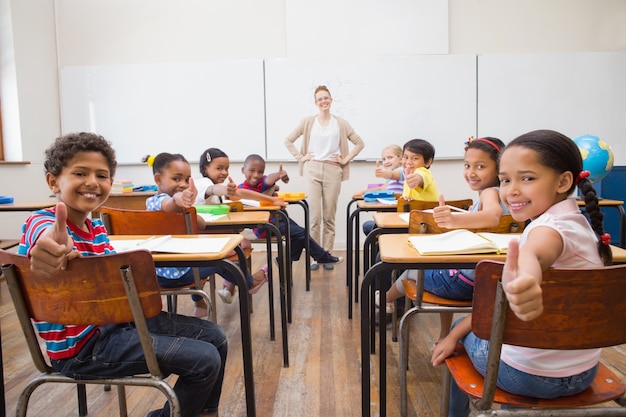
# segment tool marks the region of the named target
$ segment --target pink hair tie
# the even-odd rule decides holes
[[[611,237],[609,233],[605,233],[600,236],[601,243],[607,246],[610,245],[611,241]]]
[[[576,183],[580,182],[583,179],[585,179],[589,177],[590,175],[590,171],[586,170],[582,170],[578,175],[576,179]]]

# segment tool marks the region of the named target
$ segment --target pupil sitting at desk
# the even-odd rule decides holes
[[[498,158],[505,145],[500,139],[492,137],[474,139],[471,136],[466,144],[463,165],[463,176],[470,188],[478,193],[478,200],[467,213],[452,213],[450,208],[445,206],[443,195],[439,197],[440,206],[433,209],[433,217],[439,226],[450,229],[455,228],[487,228],[496,226],[504,213],[508,215],[509,211],[501,200],[499,194]],[[441,297],[457,300],[472,300],[474,284],[474,269],[438,269],[424,271],[424,289]],[[417,280],[417,270],[407,270],[398,279],[385,295],[386,307],[386,312],[393,312],[394,300],[406,296],[402,280],[407,279]],[[453,318],[453,313],[440,313],[440,329],[439,340],[443,339],[449,333]],[[380,295],[376,292],[377,301]]]
[[[250,190],[258,194],[267,194],[272,195],[276,190],[278,179],[288,183],[288,175],[282,168],[282,163],[278,172],[264,175],[265,169],[265,160],[259,155],[253,154],[246,157],[242,171],[245,177],[244,182],[239,185],[239,189]],[[291,261],[298,261],[305,246],[306,240],[306,230],[289,217],[289,229],[290,233],[289,237],[291,244]],[[341,257],[335,257],[325,250],[311,237],[309,237],[309,248],[311,257],[315,260],[317,264],[335,264],[339,263],[344,259]],[[279,221],[278,228],[282,235],[286,235],[286,226],[282,218]],[[264,238],[266,233],[264,229],[253,229],[256,236],[260,238]]]
[[[274,205],[285,206],[285,203],[278,198],[264,195],[259,198],[254,192],[246,190],[240,190],[229,176],[229,158],[224,152],[216,148],[209,148],[201,154],[199,164],[199,169],[202,177],[195,181],[197,192],[194,204],[219,204],[223,202],[222,197],[227,196],[234,201],[241,198],[262,200],[267,201]],[[217,292],[223,302],[230,304],[233,302],[236,286],[228,277],[224,277],[224,287]],[[250,293],[255,294],[259,289],[262,284],[268,280],[268,266],[265,265],[253,275],[254,281],[249,291]],[[241,245],[242,248],[249,248],[252,244],[245,238]],[[261,276],[264,281],[258,281]]]
[[[57,273],[76,257],[105,255],[114,252],[101,219],[90,219],[91,213],[102,205],[109,197],[116,168],[115,152],[102,136],[84,132],[65,135],[57,139],[46,151],[44,165],[47,183],[59,202],[55,207],[35,212],[25,222],[18,253],[29,256],[31,271],[44,276]],[[174,387],[183,417],[217,416],[228,349],[226,336],[218,325],[209,321],[163,311],[156,316],[146,320],[159,366],[163,373],[179,375]],[[87,379],[126,376],[149,373],[134,323],[101,326],[63,325],[39,321],[34,324],[45,343],[51,366],[60,373],[75,379]],[[169,403],[161,409],[150,411],[149,417],[170,417]]]
[[[147,210],[161,210],[169,212],[180,212],[192,206],[195,202],[198,191],[192,179],[190,166],[186,159],[180,154],[160,153],[154,158],[144,158],[147,163],[152,162],[152,166],[154,177],[158,190],[156,195],[148,198],[146,202]],[[175,287],[194,283],[194,276],[192,268],[158,267],[157,272],[159,285],[165,287]],[[248,275],[249,292],[253,294],[257,292],[263,284],[267,281],[266,277],[267,269],[262,268],[253,275]],[[218,267],[203,267],[199,268],[201,279],[213,274],[218,274],[230,282],[234,281],[230,272],[224,268]],[[204,300],[201,296],[193,294],[192,299],[195,305],[193,315],[197,317],[207,316],[208,308]],[[198,226],[203,229],[205,225],[204,219],[198,215]],[[232,295],[229,301],[232,302]]]

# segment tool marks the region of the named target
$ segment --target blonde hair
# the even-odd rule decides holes
[[[388,145],[390,146],[386,146],[381,152],[381,155],[385,153],[387,151],[389,151],[399,157],[402,157],[402,148],[398,145]]]

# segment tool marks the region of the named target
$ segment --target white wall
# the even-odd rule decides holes
[[[0,97],[16,86],[19,106],[19,137],[6,137],[21,144],[23,158],[29,165],[0,165],[0,194],[13,196],[22,200],[37,200],[49,194],[43,178],[43,151],[60,132],[58,69],[63,66],[188,61],[248,58],[294,58],[300,56],[330,56],[342,54],[384,55],[393,54],[444,53],[464,54],[617,51],[626,51],[626,27],[619,23],[626,20],[626,2],[619,0],[444,0],[435,1],[395,0],[387,2],[348,0],[321,0],[314,9],[296,0],[237,0],[226,2],[215,0],[108,0],[0,0],[0,9],[3,13],[0,45],[5,41],[6,10],[10,13],[14,60],[0,60]],[[345,207],[352,193],[375,181],[372,164],[354,163],[351,169],[351,181],[344,183],[338,207],[336,249],[345,247]],[[473,197],[461,179],[461,161],[436,161],[432,169],[440,187],[448,198]],[[0,237],[17,237],[25,214],[0,214]],[[136,184],[151,183],[150,170],[145,166],[120,166],[117,177],[132,179]],[[293,162],[284,165],[292,175],[288,190],[303,191],[304,185]],[[3,81],[12,64],[15,69],[15,80],[10,85]],[[616,163],[625,164],[626,156],[617,155]],[[230,169],[235,175],[241,172],[238,164]],[[331,3],[335,13],[328,17]]]

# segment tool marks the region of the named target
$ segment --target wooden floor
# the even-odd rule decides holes
[[[345,282],[345,264],[337,266],[333,271],[320,270],[312,272],[311,291],[305,292],[303,260],[294,264],[293,320],[288,329],[290,364],[288,368],[283,367],[280,325],[277,316],[275,341],[269,341],[267,291],[263,290],[254,296],[254,311],[252,318],[254,372],[257,417],[278,416],[285,417],[304,416],[361,416],[360,365],[360,323],[359,306],[355,304],[354,319],[347,320],[347,288]],[[438,318],[432,314],[415,319],[412,329],[409,381],[409,416],[439,416],[440,369],[435,369],[429,364],[430,354],[438,330]],[[25,384],[35,373],[12,307],[6,284],[2,281],[0,288],[0,310],[7,410],[7,416],[15,416],[15,401]],[[241,357],[238,304],[225,305],[218,299],[218,320],[229,337],[229,354],[219,416],[226,417],[246,416]],[[28,417],[78,416],[74,386],[59,384],[47,384],[34,391],[29,408]],[[388,336],[387,416],[399,416],[398,363],[398,347]],[[148,411],[162,406],[164,399],[157,390],[129,387],[127,391],[129,414],[133,416],[145,416]],[[88,386],[89,417],[118,416],[116,391],[104,392],[100,386]],[[625,345],[606,350],[604,357],[609,366],[626,369]],[[192,308],[189,298],[181,296],[179,309],[180,313],[190,313]],[[377,355],[371,357],[373,386],[378,384]],[[378,416],[378,390],[372,388],[372,416]],[[264,264],[265,254],[256,252],[252,262],[255,269]],[[275,300],[277,315],[279,303]]]

